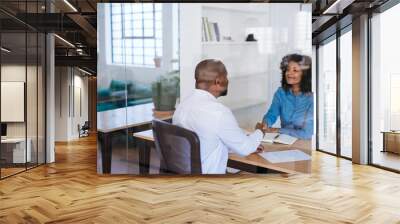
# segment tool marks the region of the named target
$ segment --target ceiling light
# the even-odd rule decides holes
[[[331,12],[331,10],[335,8],[336,6],[337,8],[337,4],[341,1],[339,0],[337,0],[325,10],[324,11],[322,14],[326,14]]]
[[[87,71],[82,69],[78,67],[78,71],[79,70],[84,73],[90,76],[93,75]]]
[[[10,53],[12,51],[6,48],[2,47],[1,46],[1,51],[3,51],[7,53]]]
[[[353,3],[356,0],[337,0],[326,9],[324,11],[322,14],[342,14],[344,9]]]
[[[78,11],[68,0],[64,0],[64,1],[73,11],[78,12]]]
[[[56,34],[53,35],[65,43],[73,48],[75,48],[75,45],[74,45],[70,42],[60,36]]]

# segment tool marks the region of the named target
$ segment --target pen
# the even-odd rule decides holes
[[[279,134],[275,136],[274,139],[274,140],[278,138],[280,135],[281,134]]]

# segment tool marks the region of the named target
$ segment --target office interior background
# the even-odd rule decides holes
[[[75,181],[74,177],[93,178],[92,182],[103,183],[107,181],[97,176],[96,143],[98,112],[118,108],[121,102],[115,102],[120,83],[116,82],[115,97],[107,101],[107,84],[103,84],[97,64],[101,59],[97,53],[97,45],[101,43],[101,36],[97,34],[101,27],[98,23],[104,18],[98,18],[98,3],[112,2],[93,0],[1,0],[0,5],[0,38],[1,54],[0,58],[1,104],[0,187],[0,191],[7,192],[7,198],[16,199],[10,193],[18,192],[23,188],[22,183],[46,181],[45,177],[54,175],[56,180],[71,178],[70,184]],[[395,0],[369,0],[365,1],[351,0],[303,0],[295,3],[309,3],[311,8],[311,34],[315,99],[315,136],[313,149],[314,179],[319,189],[330,189],[321,193],[320,197],[342,193],[347,197],[357,198],[359,194],[353,192],[355,188],[363,189],[363,194],[385,194],[393,197],[398,194],[396,182],[400,168],[399,134],[400,124],[400,103],[396,96],[400,94],[400,75],[396,67],[397,52],[400,52],[400,31],[396,29],[400,16],[400,3]],[[380,203],[371,205],[367,210],[374,214],[368,218],[378,220],[379,214],[383,217],[380,222],[398,222],[399,214],[388,210],[395,208],[397,202],[387,200],[386,196],[374,195],[371,200],[381,200],[393,205],[372,211]],[[335,221],[357,222],[356,216],[362,217],[362,211],[357,211],[354,216],[335,207],[333,212],[343,212],[340,218],[329,213],[326,217],[336,217]],[[170,72],[179,68],[183,73],[185,56],[176,61],[171,55]],[[153,103],[148,88],[139,87],[145,94],[140,103]],[[80,137],[86,122],[89,137]],[[310,184],[297,178],[285,180]],[[124,181],[119,177],[107,177],[112,181]],[[291,188],[284,181],[283,186],[296,192],[300,189]],[[176,183],[185,185],[184,180],[173,179]],[[121,76],[126,76],[127,70],[123,67]],[[212,48],[217,46],[205,45],[198,48]],[[252,186],[261,184],[248,179]],[[136,185],[147,185],[142,181],[136,181]],[[158,45],[153,45],[155,52],[159,50]],[[163,182],[156,183],[160,185],[172,186]],[[81,184],[74,189],[84,190]],[[11,211],[4,207],[2,214]],[[236,182],[231,181],[225,188]],[[147,62],[143,56],[143,66]],[[361,198],[356,204],[361,206]],[[354,182],[361,179],[363,183]],[[305,193],[307,197],[317,200]],[[123,105],[130,103],[126,100]],[[196,180],[190,183],[195,185]],[[3,197],[4,201],[11,202]],[[144,77],[134,76],[139,79]]]
[[[4,19],[2,25],[2,71],[1,75],[3,84],[2,125],[3,136],[15,139],[15,143],[3,143],[2,176],[4,177],[43,163],[46,157],[45,148],[47,143],[48,157],[52,157],[50,152],[55,141],[65,141],[76,139],[78,135],[78,125],[82,126],[84,121],[91,121],[91,131],[96,130],[96,88],[93,84],[97,82],[96,71],[96,43],[91,36],[96,29],[96,4],[81,3],[81,12],[87,11],[85,18],[90,21],[85,30],[69,18],[55,17],[55,25],[42,25],[46,11],[77,13],[66,4],[58,2],[50,2],[48,7],[44,7],[46,1],[2,1]],[[317,17],[317,9],[329,5],[318,1],[312,5],[314,15],[312,20],[313,38],[313,64],[315,68],[316,120],[316,149],[348,159],[352,158],[352,96],[352,63],[352,12],[344,13],[339,17],[331,15]],[[370,55],[368,63],[369,83],[365,83],[364,88],[368,88],[368,141],[367,163],[389,169],[399,170],[397,153],[384,152],[384,131],[399,130],[399,106],[395,97],[400,88],[394,62],[397,45],[393,44],[398,34],[390,29],[398,18],[398,5],[385,9],[381,3],[372,6],[380,9],[371,11],[368,21],[368,32],[362,33],[369,37],[368,51]],[[48,123],[54,126],[54,134],[45,141],[46,109],[46,90],[54,85],[54,97],[54,120]],[[18,120],[8,120],[7,115],[14,114],[7,110],[15,99],[21,105],[16,108],[20,116]],[[12,161],[10,151],[13,147],[20,148],[21,158],[26,157],[21,163]],[[118,107],[118,103],[109,102],[97,106],[98,111],[105,110],[109,107]],[[55,75],[52,85],[46,85],[45,77],[53,68]],[[151,103],[149,86],[143,92],[142,102]],[[50,31],[57,31],[54,36],[55,46],[48,46],[51,40],[45,34]],[[99,80],[99,101],[103,101],[102,85],[108,81]],[[300,46],[307,41],[306,36],[296,39],[295,44]],[[295,24],[296,29],[308,32],[306,24]],[[202,45],[203,48],[211,48],[210,55],[217,47],[211,43]],[[332,21],[343,21],[338,29],[333,29]],[[14,89],[10,84],[17,85],[24,83],[23,91]],[[250,103],[261,100],[268,104],[267,100],[257,97],[246,101]],[[172,71],[183,62],[175,61],[170,64]],[[55,54],[54,68],[49,67],[51,55]],[[352,6],[354,11],[362,12],[363,6]],[[269,88],[259,91],[273,91],[273,84],[268,84]],[[181,85],[183,93],[191,84]],[[227,49],[240,48],[244,46],[226,46]],[[13,99],[4,98],[6,94],[15,95]],[[246,25],[259,22],[249,19]],[[264,49],[274,48],[280,44],[274,44]],[[15,45],[16,50],[8,49],[10,45]],[[136,75],[134,79],[149,78]],[[307,19],[298,19],[297,23],[303,22]],[[12,89],[17,93],[8,92],[7,88]],[[101,71],[103,62],[98,64]],[[354,5],[364,5],[355,1]],[[388,136],[394,141],[396,136]],[[253,120],[243,125],[248,126]],[[29,25],[23,21],[31,21]],[[256,76],[250,80],[256,81]],[[178,43],[171,45],[177,47]]]

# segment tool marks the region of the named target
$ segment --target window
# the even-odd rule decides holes
[[[333,40],[319,46],[318,51],[318,61],[319,65],[318,78],[318,117],[319,115],[318,124],[318,149],[328,152],[336,154],[336,135],[337,131],[336,126],[336,96],[337,98],[336,85],[337,82],[336,77],[336,35]]]
[[[371,88],[370,109],[370,118],[371,122],[370,129],[372,145],[371,146],[371,162],[376,165],[400,171],[400,133],[395,131],[400,130],[400,102],[399,98],[400,92],[400,72],[398,68],[398,52],[400,52],[400,46],[398,43],[400,36],[400,32],[396,28],[400,19],[400,3],[383,12],[375,14],[371,19],[371,36],[372,45],[371,64],[372,70],[370,84]],[[394,133],[390,133],[392,130]]]
[[[400,73],[391,73],[390,76],[390,114],[389,121],[390,119],[389,126],[390,130],[400,130],[400,99],[399,101],[398,97],[400,94]]]
[[[341,143],[340,150],[340,155],[350,158],[352,157],[352,31],[351,29],[347,32],[342,34],[340,38],[340,136],[341,134],[340,143]]]
[[[124,64],[145,67],[155,67],[154,59],[158,57],[162,57],[162,3],[143,3],[121,4],[113,3],[111,7],[112,59],[112,62],[116,64]]]

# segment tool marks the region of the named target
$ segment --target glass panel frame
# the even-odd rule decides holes
[[[317,107],[317,112],[318,116],[317,123],[317,150],[337,155],[337,106],[337,63],[336,65],[337,57],[337,48],[336,35],[334,35],[321,44],[317,49],[318,76],[317,81],[318,88]],[[321,61],[327,62],[328,69],[323,67]],[[321,114],[321,106],[325,109],[325,113]],[[322,88],[321,83],[325,83],[326,88]],[[322,95],[321,93],[325,93],[327,92],[331,94]],[[322,135],[324,140],[320,140]],[[329,127],[328,124],[332,124]],[[329,136],[335,136],[330,138]]]

